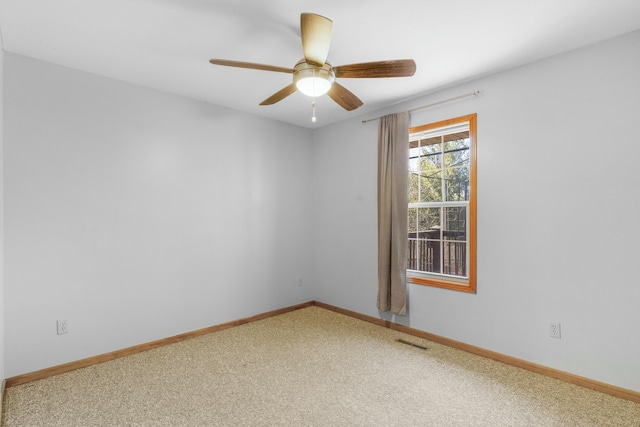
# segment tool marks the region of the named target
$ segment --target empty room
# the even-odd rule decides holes
[[[490,0],[325,2],[225,0],[94,0],[0,0],[0,122],[1,184],[0,368],[2,426],[234,426],[315,425],[373,426],[640,426],[640,279],[636,277],[640,236],[639,145],[640,99],[640,3],[636,0]]]

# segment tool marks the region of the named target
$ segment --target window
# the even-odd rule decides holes
[[[409,142],[409,160],[408,249],[407,256],[408,280],[413,283],[471,292],[476,292],[476,256],[475,252],[476,208],[476,114],[435,123],[411,128]]]

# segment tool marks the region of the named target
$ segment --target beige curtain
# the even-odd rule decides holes
[[[377,304],[378,309],[400,315],[406,315],[406,256],[407,248],[408,162],[409,112],[403,112],[382,117],[379,121],[378,152],[378,276],[379,285]]]

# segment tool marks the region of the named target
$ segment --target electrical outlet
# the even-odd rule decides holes
[[[551,337],[560,339],[561,337],[561,324],[557,322],[550,322],[549,325],[549,336]]]
[[[69,324],[68,320],[64,319],[65,320],[57,320],[57,333],[58,335],[65,334],[69,333]]]
[[[303,278],[299,278],[298,283],[298,287],[302,287],[303,285]]]

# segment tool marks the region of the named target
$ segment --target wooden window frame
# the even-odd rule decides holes
[[[470,191],[468,205],[469,212],[468,237],[468,271],[467,278],[463,279],[450,278],[436,273],[430,274],[426,272],[414,273],[413,270],[407,271],[407,281],[411,283],[471,293],[476,293],[476,254],[477,182],[477,114],[471,114],[437,122],[410,128],[410,134],[411,134],[467,122],[469,123],[470,154],[470,162],[469,181]]]

